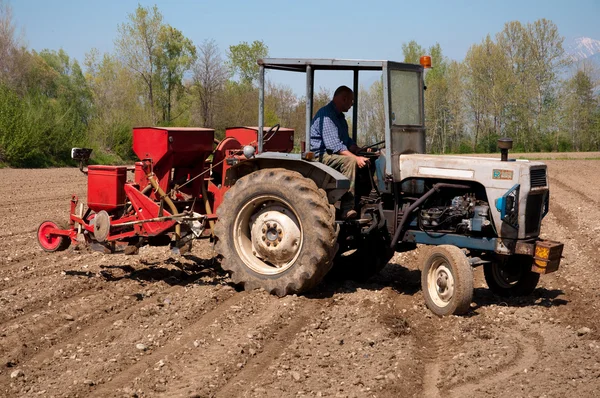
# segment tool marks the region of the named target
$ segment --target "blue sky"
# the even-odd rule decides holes
[[[480,42],[487,34],[493,35],[501,30],[506,22],[517,20],[525,23],[544,18],[552,20],[566,39],[582,36],[600,40],[600,0],[492,1],[463,0],[449,1],[434,0],[426,1],[377,0],[344,2],[321,0],[284,1],[186,0],[156,1],[108,0],[9,0],[17,26],[22,29],[29,48],[37,50],[62,48],[71,56],[82,62],[87,51],[96,46],[101,52],[112,52],[118,24],[127,21],[127,14],[133,12],[139,3],[146,7],[157,4],[166,22],[180,30],[198,45],[205,39],[215,39],[224,56],[228,46],[244,41],[262,40],[268,45],[271,57],[298,57],[402,60],[402,44],[413,39],[426,48],[436,43],[440,44],[445,55],[454,60],[462,60],[472,44]],[[340,84],[351,84],[351,75],[330,75],[316,76],[316,87],[332,88]],[[303,91],[304,77],[287,74],[272,73],[269,79],[292,86],[297,93]]]

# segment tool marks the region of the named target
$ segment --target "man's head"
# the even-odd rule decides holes
[[[333,97],[333,101],[336,108],[339,112],[347,112],[352,106],[354,101],[354,97],[353,92],[349,87],[345,86],[341,86],[336,89]]]

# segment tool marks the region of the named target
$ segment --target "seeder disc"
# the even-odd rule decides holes
[[[106,211],[102,210],[103,211],[98,212],[94,218],[94,237],[96,241],[101,242],[106,241],[110,231],[110,217]]]

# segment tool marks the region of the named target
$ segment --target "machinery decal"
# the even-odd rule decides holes
[[[511,170],[497,169],[493,169],[493,174],[492,178],[494,179],[505,180],[512,180],[513,178],[513,171]]]

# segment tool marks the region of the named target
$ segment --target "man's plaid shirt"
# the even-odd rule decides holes
[[[312,121],[310,131],[310,149],[318,156],[325,152],[332,153],[338,153],[347,149],[356,143],[349,137],[347,122],[343,113],[337,111],[332,100],[330,103],[319,110],[316,114]]]

